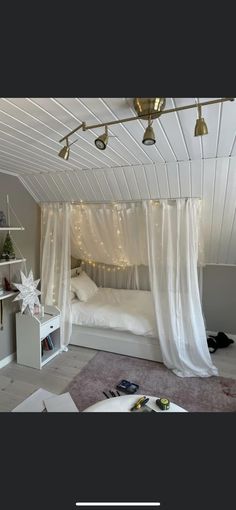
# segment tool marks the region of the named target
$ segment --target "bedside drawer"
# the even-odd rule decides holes
[[[56,317],[52,319],[43,325],[40,329],[40,339],[42,339],[44,338],[55,330],[59,328],[60,326],[60,316],[56,316]]]

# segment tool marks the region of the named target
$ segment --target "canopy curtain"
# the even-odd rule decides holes
[[[61,312],[61,337],[62,345],[65,346],[69,343],[72,329],[70,303],[70,268],[71,260],[70,237],[70,229],[71,205],[66,203],[61,204],[56,203],[52,204],[42,204],[41,209],[41,302],[45,304],[58,306]]]
[[[217,375],[217,369],[213,366],[208,349],[199,293],[197,266],[200,253],[203,260],[200,244],[200,201],[196,199],[187,199],[163,200],[123,204],[46,204],[42,205],[41,275],[42,283],[42,303],[55,304],[60,308],[62,316],[62,343],[68,345],[71,333],[71,315],[69,294],[70,288],[70,256],[84,261],[91,274],[96,273],[101,285],[107,286],[107,275],[111,273],[118,288],[122,287],[126,279],[126,287],[141,288],[140,277],[140,269],[149,266],[150,283],[155,307],[158,334],[165,365],[178,375],[184,377]],[[111,264],[109,273],[104,267]]]
[[[145,217],[143,211],[142,202],[137,203],[95,204],[82,204],[72,205],[71,218],[71,253],[74,258],[78,259],[82,259],[86,272],[94,279],[99,286],[115,286],[118,288],[146,289],[148,286],[148,262]]]
[[[164,364],[177,375],[183,377],[191,377],[196,376],[205,377],[219,374],[217,370],[212,363],[208,348],[199,292],[197,268],[199,240],[200,216],[201,203],[199,199],[189,199],[145,201],[144,205],[146,213],[147,239],[150,279],[155,308],[157,328]]]

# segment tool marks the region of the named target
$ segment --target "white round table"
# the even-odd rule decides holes
[[[136,401],[144,395],[135,394],[133,395],[129,395],[113,397],[100,401],[93,405],[87,408],[82,412],[129,412]],[[156,401],[157,397],[146,395],[149,399],[148,406],[158,412],[163,413],[168,412],[166,413],[175,412],[187,412],[185,409],[179,406],[172,402],[170,403],[170,407],[167,411],[163,411],[157,406]]]

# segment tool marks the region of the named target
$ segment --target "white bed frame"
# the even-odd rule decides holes
[[[119,331],[108,328],[97,328],[72,324],[72,333],[70,341],[70,344],[79,346],[121,354],[140,358],[159,362],[163,362],[159,342],[157,338],[138,335],[123,331]],[[71,277],[72,277],[81,272],[82,268],[79,266],[71,269]]]
[[[137,335],[127,332],[109,329],[81,326],[73,324],[72,327],[72,333],[70,341],[70,344],[84,347],[116,353],[140,358],[159,362],[163,362],[159,342],[157,338]]]

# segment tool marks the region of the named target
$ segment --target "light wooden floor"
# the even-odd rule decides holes
[[[45,365],[42,370],[38,370],[23,366],[13,362],[0,370],[0,412],[10,411],[40,387],[57,394],[63,393],[68,384],[93,357],[97,351],[92,349],[83,348],[70,345],[68,352],[64,352],[55,357],[52,361]],[[236,379],[236,343],[227,348],[217,350],[212,356],[212,360],[219,370],[219,375]]]
[[[36,390],[42,388],[53,393],[59,394],[63,392],[69,383],[94,356],[97,351],[92,349],[83,348],[70,345],[68,352],[62,352],[40,370],[35,369],[17,364],[16,360],[0,370],[0,412],[6,411],[10,411]]]

